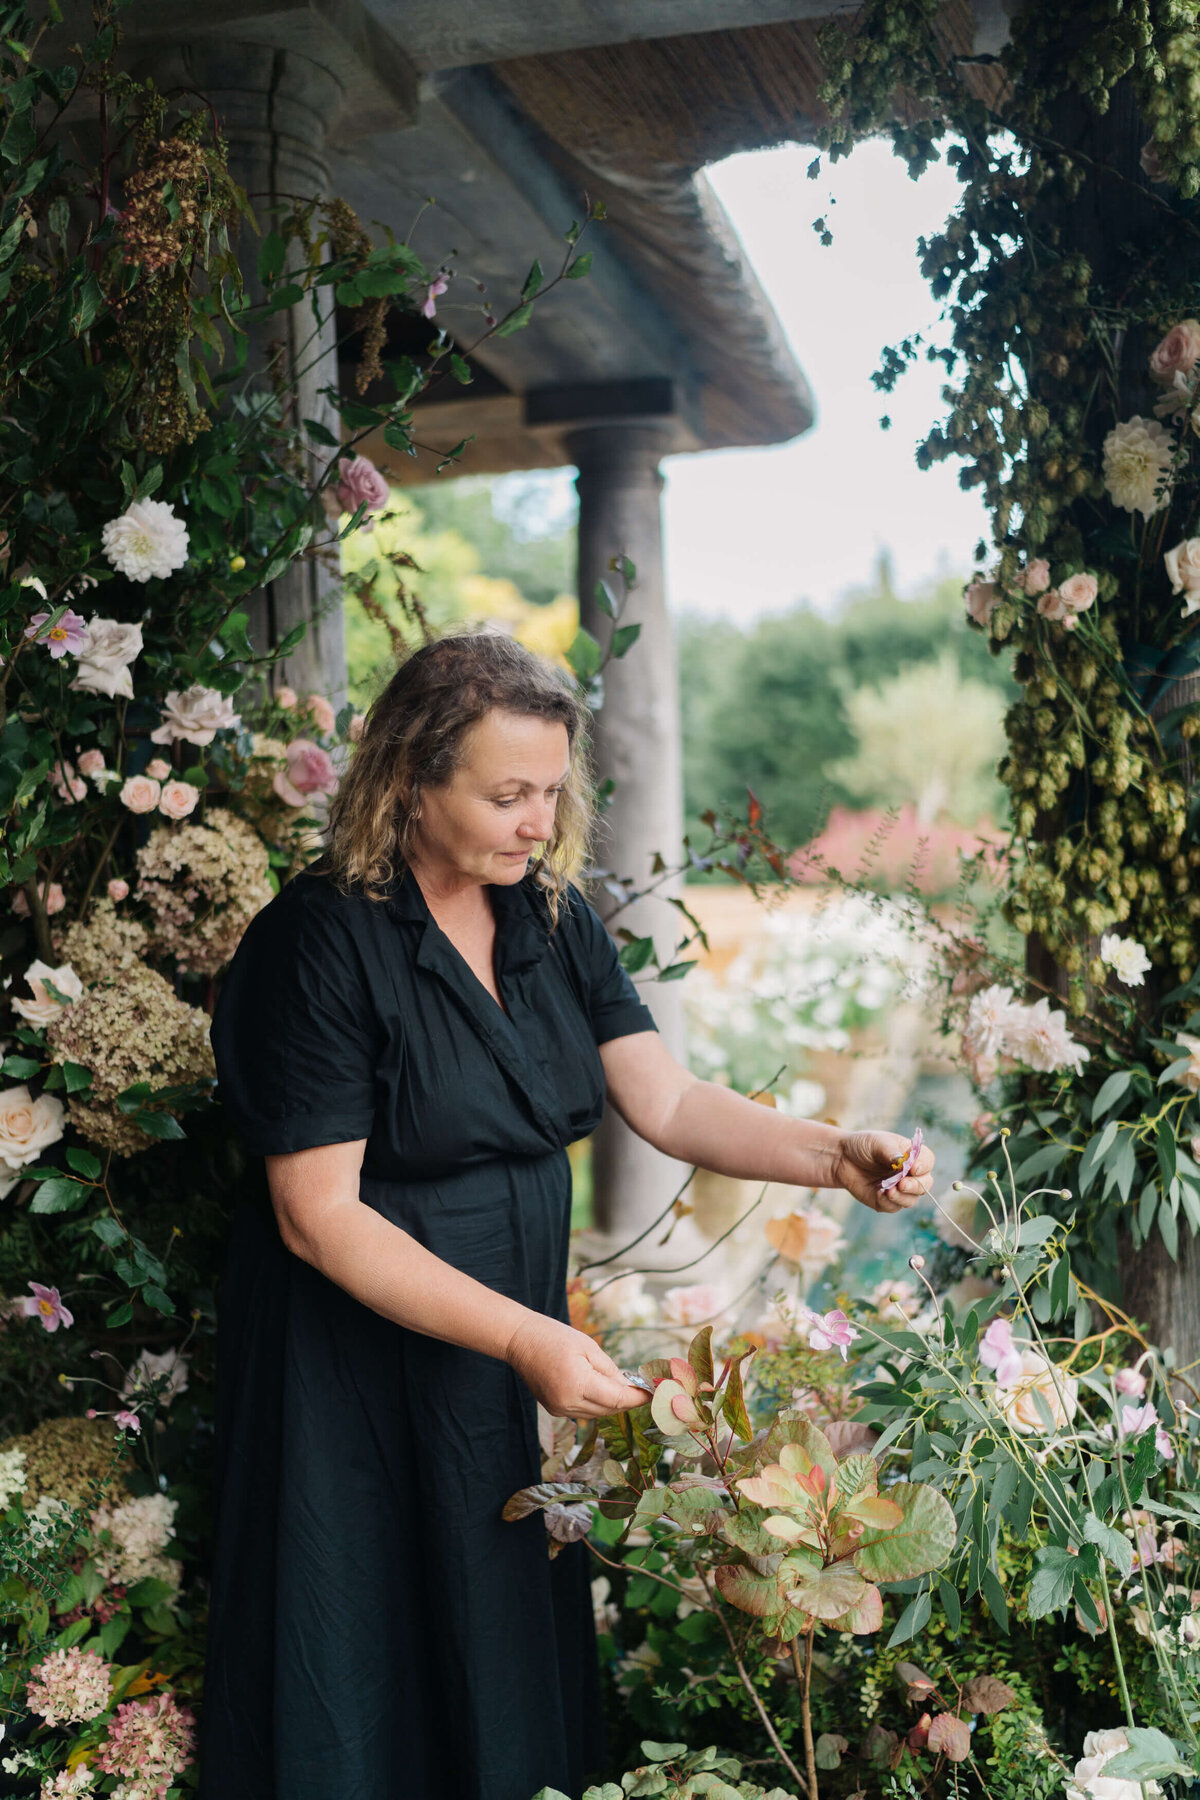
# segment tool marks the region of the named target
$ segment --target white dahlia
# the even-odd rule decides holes
[[[183,566],[188,556],[188,531],[169,503],[151,500],[133,502],[125,513],[102,528],[103,551],[112,566],[131,581],[145,582],[152,577],[166,578]]]
[[[1140,512],[1148,519],[1166,503],[1169,473],[1175,449],[1175,441],[1171,433],[1157,421],[1135,416],[1115,426],[1105,439],[1103,449],[1103,474],[1106,487],[1115,505],[1130,512]]]

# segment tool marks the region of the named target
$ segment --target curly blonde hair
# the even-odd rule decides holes
[[[467,731],[494,709],[559,722],[566,727],[571,758],[569,775],[558,797],[553,833],[535,866],[535,878],[543,891],[554,923],[569,879],[588,863],[595,817],[586,708],[566,675],[547,660],[504,635],[482,630],[448,635],[421,647],[406,659],[368,711],[360,740],[330,806],[327,844],[319,865],[341,891],[381,899],[388,884],[407,865],[423,790],[448,784],[461,763]]]

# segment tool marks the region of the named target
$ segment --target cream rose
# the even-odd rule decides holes
[[[43,1094],[33,1100],[26,1085],[0,1091],[0,1164],[12,1171],[18,1171],[37,1158],[44,1149],[61,1140],[64,1130],[64,1107],[54,1094]]]
[[[1045,591],[1050,585],[1050,565],[1046,559],[1039,558],[1029,563],[1018,579],[1023,590],[1029,597],[1035,597]]]
[[[133,698],[133,690],[130,666],[144,649],[141,624],[121,622],[114,619],[95,617],[88,622],[88,642],[78,657],[77,672],[70,685],[72,689],[115,697]]]
[[[1071,576],[1059,584],[1058,591],[1060,600],[1069,615],[1076,616],[1091,607],[1097,598],[1098,584],[1096,577],[1092,573],[1083,572]]]
[[[1173,594],[1185,596],[1185,603],[1181,613],[1185,618],[1200,608],[1200,538],[1190,538],[1182,541],[1164,555],[1164,562]]]
[[[128,897],[130,891],[128,882],[120,878],[114,878],[109,880],[107,887],[108,896],[115,904]]]
[[[229,697],[200,684],[194,684],[186,690],[168,692],[163,707],[163,723],[149,734],[151,741],[158,744],[168,744],[182,739],[198,746],[212,744],[217,730],[236,729],[240,722]]]
[[[159,803],[161,790],[159,782],[145,775],[139,775],[127,779],[121,788],[119,797],[121,802],[126,808],[135,813],[148,813],[155,810]]]
[[[81,998],[83,994],[82,982],[69,964],[54,968],[36,959],[26,970],[25,980],[32,992],[34,999],[27,1001],[16,997],[12,1002],[12,1009],[37,1029],[48,1026],[61,1015],[69,1001]],[[48,980],[56,990],[68,997],[68,1001],[60,1002],[49,993],[45,985]]]
[[[1175,325],[1156,346],[1149,359],[1150,375],[1156,381],[1168,386],[1177,374],[1189,376],[1200,359],[1200,321],[1189,318]]]
[[[996,1403],[1011,1429],[1021,1435],[1046,1432],[1047,1426],[1035,1395],[1045,1404],[1053,1429],[1060,1430],[1074,1419],[1078,1401],[1078,1381],[1057,1369],[1037,1351],[1025,1350],[1021,1352],[1021,1373],[1015,1380],[996,1389]]]
[[[167,780],[171,775],[171,764],[163,758],[155,757],[147,764],[144,772],[149,778],[161,782]]]
[[[199,790],[190,783],[181,781],[168,781],[162,788],[159,800],[159,810],[169,818],[180,819],[189,815],[194,809],[199,798]]]

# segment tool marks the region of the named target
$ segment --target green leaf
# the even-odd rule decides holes
[[[614,629],[610,643],[610,653],[615,658],[622,658],[637,640],[642,628],[640,624],[631,624],[624,626],[620,626]]]
[[[1132,1081],[1132,1072],[1128,1070],[1116,1070],[1106,1079],[1095,1097],[1092,1107],[1092,1122],[1098,1121],[1124,1094]]]
[[[753,1438],[753,1427],[745,1403],[741,1367],[743,1357],[733,1358],[725,1385],[722,1404],[724,1417],[736,1436],[746,1443]]]
[[[938,1595],[951,1637],[957,1636],[961,1627],[961,1604],[957,1591],[951,1582],[943,1577],[938,1580]]]
[[[533,304],[527,301],[497,325],[491,335],[500,338],[506,337],[527,326],[533,314]]]
[[[179,1140],[186,1138],[186,1133],[174,1116],[166,1112],[141,1111],[133,1115],[133,1122],[149,1136],[161,1140]]]
[[[323,422],[313,419],[304,419],[303,424],[306,432],[313,442],[325,447],[336,448],[340,441]]]
[[[592,266],[594,253],[589,251],[581,254],[571,263],[566,272],[567,279],[575,280],[585,277],[589,272]]]
[[[693,1338],[688,1349],[688,1362],[700,1383],[712,1383],[714,1376],[712,1349],[712,1340],[713,1326],[705,1325]]]
[[[106,1324],[107,1328],[116,1328],[129,1322],[133,1316],[133,1306],[131,1302],[127,1301],[119,1305],[107,1315]]]
[[[1027,1598],[1030,1616],[1035,1619],[1066,1608],[1072,1599],[1078,1561],[1066,1548],[1058,1546],[1045,1546],[1036,1551],[1034,1557],[1034,1571]]]
[[[989,1567],[982,1572],[980,1583],[980,1590],[987,1610],[997,1627],[1008,1634],[1008,1608],[1003,1589],[995,1574]]]
[[[80,1093],[92,1085],[92,1072],[82,1065],[69,1061],[61,1065],[64,1077],[67,1094]]]
[[[521,292],[521,302],[529,302],[540,288],[543,281],[543,271],[539,260],[535,259],[529,271]]]
[[[615,619],[619,610],[616,599],[608,583],[601,579],[596,582],[593,592],[593,597],[599,610],[608,617]]]
[[[1155,1147],[1163,1186],[1167,1188],[1175,1177],[1177,1166],[1177,1143],[1174,1125],[1169,1118],[1164,1117],[1159,1120],[1155,1136]]]
[[[269,285],[282,273],[286,258],[286,244],[279,232],[271,231],[264,238],[259,251],[257,271],[259,281],[265,285]]]
[[[99,1158],[90,1152],[79,1148],[69,1147],[66,1151],[66,1158],[69,1165],[75,1172],[91,1181],[95,1181],[101,1173],[102,1165]]]
[[[452,353],[449,358],[449,369],[454,380],[463,385],[470,385],[473,381],[473,376],[468,363],[460,354]]]
[[[589,633],[581,628],[566,652],[567,662],[580,682],[587,682],[599,671],[604,656],[598,641]]]
[[[929,1486],[899,1483],[886,1489],[886,1497],[901,1507],[903,1523],[891,1528],[866,1528],[853,1556],[854,1565],[870,1580],[883,1582],[907,1579],[937,1568],[946,1562],[953,1550],[958,1530],[953,1511],[945,1497]]]
[[[74,1211],[86,1201],[89,1190],[85,1185],[67,1178],[47,1179],[35,1190],[30,1203],[30,1212],[38,1214],[50,1214]]]
[[[1159,1230],[1168,1253],[1172,1261],[1177,1263],[1179,1254],[1178,1231],[1178,1222],[1169,1204],[1164,1200],[1160,1206],[1157,1215]]]
[[[742,1564],[732,1562],[718,1566],[715,1572],[715,1584],[722,1597],[737,1609],[760,1618],[783,1610],[783,1600],[776,1577],[760,1575]]]
[[[698,959],[692,959],[673,963],[660,970],[657,976],[659,982],[679,980],[684,977],[692,968],[697,966]]]
[[[176,1310],[174,1301],[159,1287],[153,1284],[148,1284],[143,1287],[142,1298],[147,1305],[165,1315],[173,1315]]]
[[[886,1647],[890,1649],[916,1636],[928,1622],[932,1611],[931,1598],[926,1591],[913,1598],[902,1612],[890,1636]]]
[[[144,1607],[159,1604],[171,1598],[177,1592],[171,1584],[159,1578],[148,1576],[141,1579],[128,1590],[126,1597],[133,1606]]]
[[[868,1585],[852,1563],[840,1562],[825,1568],[803,1570],[798,1583],[788,1591],[791,1604],[809,1617],[829,1621],[855,1608],[863,1601]],[[784,1569],[789,1566],[785,1557]]]
[[[1170,1738],[1155,1727],[1126,1727],[1129,1748],[1104,1763],[1104,1777],[1144,1782],[1165,1777],[1194,1775],[1198,1771],[1185,1759],[1186,1753]]]
[[[758,1466],[762,1467],[778,1462],[780,1452],[786,1444],[795,1444],[802,1448],[813,1463],[822,1468],[830,1485],[835,1480],[837,1468],[836,1458],[828,1439],[805,1415],[785,1410],[779,1415],[770,1429],[760,1452]]]
[[[38,1074],[43,1065],[40,1061],[19,1055],[10,1055],[5,1057],[0,1067],[0,1075],[19,1081],[24,1081]]]
[[[110,1249],[114,1249],[125,1244],[127,1234],[117,1220],[107,1215],[92,1221],[91,1231]]]
[[[1084,1540],[1096,1545],[1105,1559],[1117,1569],[1122,1579],[1126,1578],[1132,1573],[1133,1559],[1133,1545],[1130,1539],[1092,1514],[1087,1514],[1084,1520]]]
[[[623,945],[618,953],[618,959],[621,965],[628,973],[635,974],[644,969],[654,956],[654,943],[652,938],[644,937]]]

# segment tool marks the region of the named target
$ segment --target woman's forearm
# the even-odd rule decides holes
[[[303,1228],[280,1221],[286,1247],[366,1306],[395,1323],[440,1340],[504,1360],[514,1333],[531,1320],[531,1310],[441,1260],[399,1227],[355,1197],[346,1196],[322,1208],[319,1216]]]
[[[778,1182],[795,1186],[832,1187],[841,1186],[838,1170],[843,1134],[840,1128],[814,1120],[796,1120],[715,1083],[697,1080],[684,1087],[677,1097],[658,1146],[673,1158],[718,1173],[743,1179]]]

